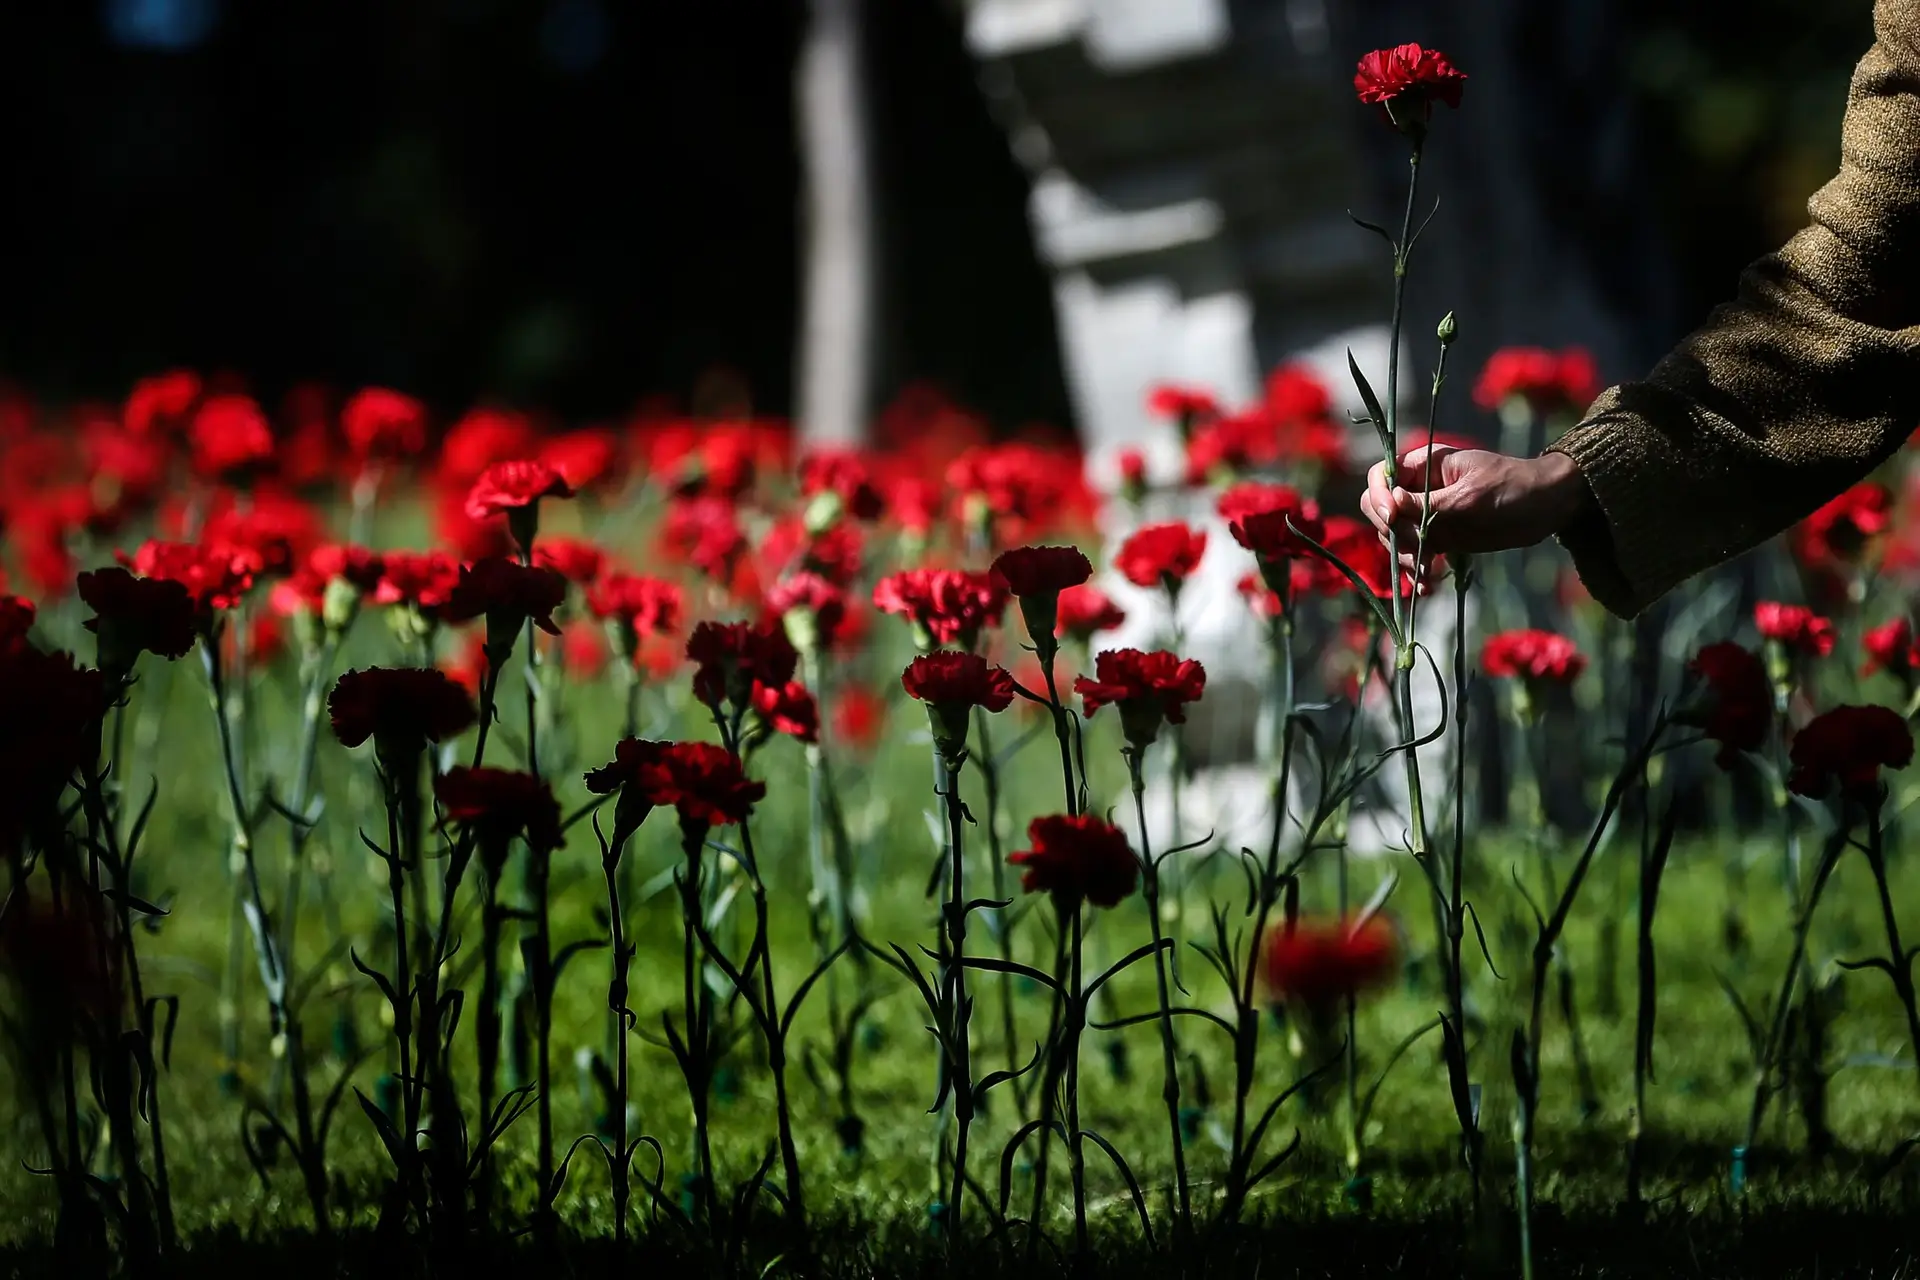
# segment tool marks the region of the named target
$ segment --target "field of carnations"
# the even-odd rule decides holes
[[[441,419],[400,390],[295,395],[271,414],[233,377],[174,370],[141,381],[116,405],[0,401],[0,502],[11,591],[0,600],[0,940],[9,1264],[22,1273],[210,1274],[247,1265],[289,1275],[666,1268],[724,1275],[1071,1274],[1864,1274],[1909,1262],[1920,1041],[1907,817],[1920,654],[1907,611],[1920,534],[1904,461],[1827,505],[1736,574],[1692,584],[1638,623],[1606,617],[1550,547],[1440,564],[1354,515],[1365,466],[1443,438],[1538,450],[1599,388],[1583,353],[1505,349],[1455,395],[1446,365],[1457,322],[1409,322],[1396,296],[1389,363],[1346,393],[1289,364],[1250,406],[1174,385],[1152,393],[1164,437],[1096,467],[1053,436],[1007,438],[930,392],[901,398],[862,450],[801,449],[784,423],[653,416],[575,429],[495,405]],[[1407,45],[1365,59],[1356,87],[1411,148],[1405,218],[1379,234],[1402,284],[1417,239],[1419,164],[1465,79],[1434,52]],[[1258,778],[1254,838],[1202,781],[1232,767]],[[1240,675],[1211,677],[1188,638],[1226,630]]]

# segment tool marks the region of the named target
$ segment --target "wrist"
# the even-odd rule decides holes
[[[1537,471],[1545,506],[1553,513],[1555,534],[1562,533],[1596,510],[1594,496],[1576,461],[1565,453],[1548,452],[1532,460]]]

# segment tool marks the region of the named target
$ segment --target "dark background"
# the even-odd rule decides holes
[[[578,0],[15,0],[0,7],[0,145],[8,189],[0,214],[0,374],[46,396],[120,395],[134,376],[177,364],[242,373],[269,401],[299,380],[399,385],[450,411],[490,393],[584,419],[622,413],[648,392],[687,397],[703,374],[726,369],[751,388],[759,411],[789,410],[797,272],[792,60],[805,9],[795,0],[705,0],[675,4]],[[1847,73],[1871,40],[1868,0],[1752,0],[1731,25],[1719,0],[1535,0],[1493,56],[1533,100],[1526,141],[1544,214],[1602,262],[1631,259],[1632,351],[1656,352],[1729,292],[1738,267],[1801,225],[1806,195],[1832,171]],[[882,393],[928,378],[1005,423],[1069,420],[1047,283],[1025,227],[1026,184],[979,96],[954,9],[933,0],[874,0],[867,25],[886,238]],[[1604,26],[1608,40],[1583,44],[1581,20]],[[1603,163],[1609,198],[1590,198]]]

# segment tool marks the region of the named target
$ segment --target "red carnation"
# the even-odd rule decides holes
[[[872,599],[876,609],[907,618],[914,626],[916,643],[922,649],[957,642],[971,649],[982,627],[999,623],[1007,593],[987,575],[940,569],[915,569],[891,575],[877,582]]]
[[[675,805],[684,828],[744,823],[753,805],[766,796],[766,784],[746,777],[738,760],[719,746],[698,741],[669,744],[655,765],[638,769],[637,776],[655,805]]]
[[[1235,486],[1223,495],[1217,507],[1237,543],[1255,554],[1263,577],[1276,593],[1291,593],[1292,583],[1291,560],[1311,557],[1316,554],[1301,534],[1319,541],[1325,533],[1315,505],[1287,486],[1247,483]]]
[[[841,688],[831,710],[831,728],[836,743],[844,743],[859,751],[868,751],[878,742],[885,725],[887,710],[885,700],[864,686],[855,684]]]
[[[475,408],[459,420],[446,433],[439,448],[437,474],[444,485],[455,490],[468,486],[489,467],[496,463],[525,456],[537,445],[533,429],[524,416],[511,411],[489,408]]]
[[[460,825],[472,835],[490,875],[498,875],[507,858],[509,842],[523,836],[532,852],[546,855],[563,844],[559,807],[548,782],[529,773],[492,767],[457,766],[434,778],[434,794],[447,822]]]
[[[1170,420],[1185,428],[1220,416],[1222,411],[1218,400],[1209,392],[1200,388],[1170,384],[1157,384],[1148,391],[1147,410],[1153,416]]]
[[[1837,786],[1843,796],[1871,804],[1877,802],[1880,767],[1905,768],[1913,758],[1913,732],[1898,713],[1881,706],[1841,706],[1817,716],[1795,734],[1790,747],[1791,773],[1788,786],[1794,793],[1818,798]]]
[[[374,592],[385,577],[385,562],[382,555],[365,547],[348,543],[325,543],[315,548],[308,556],[308,569],[325,582],[344,581],[361,593]]]
[[[1125,623],[1126,614],[1098,587],[1088,584],[1064,590],[1059,597],[1056,616],[1056,635],[1089,645],[1097,632],[1118,628]]]
[[[1536,347],[1509,347],[1496,351],[1489,359],[1474,387],[1474,399],[1482,408],[1496,412],[1511,402],[1520,402],[1536,417],[1584,410],[1601,390],[1596,367],[1590,352],[1575,346],[1558,352]]]
[[[657,802],[655,796],[660,791],[665,759],[670,744],[627,737],[618,743],[614,760],[583,775],[586,790],[597,795],[617,794],[612,843],[616,848],[642,824]]]
[[[1325,1017],[1343,1001],[1390,979],[1397,965],[1398,942],[1392,927],[1378,915],[1359,921],[1296,921],[1276,929],[1265,947],[1265,979],[1274,997],[1300,1001],[1315,1017]]]
[[[755,715],[768,732],[786,734],[806,743],[818,742],[819,716],[815,699],[805,685],[794,679],[782,685],[754,684],[750,699]]]
[[[524,566],[512,560],[496,557],[482,560],[461,569],[459,579],[441,613],[446,621],[463,622],[478,617],[486,618],[488,650],[496,668],[503,664],[521,628],[529,620],[548,634],[560,635],[551,613],[565,601],[566,580],[550,568]]]
[[[310,504],[278,490],[257,490],[248,505],[230,504],[210,515],[200,532],[200,542],[211,550],[231,554],[254,576],[283,576],[292,573],[311,548],[321,542],[321,520]]]
[[[372,737],[382,761],[401,763],[420,752],[428,742],[441,742],[458,735],[474,723],[478,715],[465,688],[441,671],[430,668],[374,668],[346,671],[335,684],[327,703],[334,735],[347,748],[357,747]]]
[[[770,620],[758,624],[702,622],[693,629],[686,647],[686,657],[698,666],[692,683],[696,697],[711,707],[726,699],[741,709],[749,704],[755,684],[784,686],[795,674],[799,656],[780,625]]]
[[[1578,677],[1587,665],[1587,660],[1570,638],[1542,630],[1524,629],[1502,632],[1488,637],[1483,646],[1481,667],[1491,677],[1519,677],[1530,683],[1568,684]]]
[[[1904,616],[1868,630],[1862,638],[1862,646],[1868,658],[1860,673],[1866,675],[1883,670],[1905,682],[1910,682],[1916,669],[1920,667],[1920,643],[1916,643],[1911,622]]]
[[[799,474],[801,492],[804,497],[814,498],[823,493],[831,493],[837,496],[844,511],[858,520],[871,521],[878,519],[884,510],[884,500],[873,479],[873,473],[866,459],[853,450],[816,450],[801,458]]]
[[[607,574],[587,591],[587,605],[594,615],[607,622],[617,653],[630,662],[642,637],[666,635],[678,627],[683,607],[682,592],[676,584],[649,577],[616,571]]]
[[[780,581],[767,593],[766,608],[769,615],[780,619],[792,644],[803,653],[831,647],[839,637],[848,617],[849,600],[841,588],[814,572],[800,572]]]
[[[1075,547],[1031,546],[1004,551],[993,562],[991,572],[1001,587],[1016,597],[1051,596],[1085,583],[1092,577],[1092,566],[1085,554]]]
[[[176,370],[138,380],[127,397],[122,416],[126,429],[137,435],[157,434],[176,430],[184,424],[203,391],[200,376],[190,370]]]
[[[1814,568],[1856,565],[1867,559],[1878,538],[1891,528],[1894,514],[1893,496],[1884,485],[1869,481],[1856,484],[1817,509],[1793,531],[1794,552],[1803,563]]]
[[[1755,605],[1755,622],[1763,638],[1779,644],[1789,651],[1824,657],[1831,653],[1835,643],[1835,630],[1831,620],[1816,614],[1809,608],[1772,601],[1763,601]]]
[[[916,657],[902,674],[902,687],[912,697],[926,704],[936,740],[949,752],[965,744],[971,709],[977,706],[994,713],[1005,710],[1015,696],[1012,676],[1003,668],[990,664],[978,654],[938,651]]]
[[[575,492],[562,475],[544,462],[531,459],[515,459],[492,464],[475,479],[464,504],[464,513],[469,520],[479,522],[497,515],[505,515],[516,542],[525,551],[533,545],[537,529],[539,499],[548,497],[571,498]]]
[[[208,397],[195,413],[190,428],[193,468],[204,478],[219,480],[241,479],[270,462],[274,454],[274,440],[264,412],[250,396],[227,394]]]
[[[234,608],[252,585],[252,574],[230,553],[218,552],[196,544],[148,540],[129,559],[122,554],[121,560],[141,576],[178,582],[186,589],[198,616],[197,623],[203,627],[210,623],[212,612]]]
[[[1143,451],[1138,448],[1131,447],[1120,450],[1117,456],[1117,465],[1120,481],[1120,494],[1127,502],[1137,504],[1144,500],[1148,488],[1147,463]]]
[[[444,551],[389,551],[382,556],[382,575],[374,590],[375,603],[386,605],[406,604],[428,616],[435,616],[449,601],[461,575],[461,565]]]
[[[1443,53],[1411,43],[1369,52],[1359,61],[1354,79],[1355,90],[1361,103],[1378,104],[1384,120],[1415,139],[1423,137],[1435,100],[1457,109],[1466,76],[1455,68]]]
[[[1094,815],[1057,815],[1032,819],[1028,829],[1030,848],[1009,854],[1008,863],[1025,868],[1021,886],[1027,893],[1048,892],[1065,911],[1085,901],[1097,907],[1112,908],[1134,892],[1139,874],[1139,863],[1124,834],[1115,826]]]
[[[369,387],[357,392],[348,400],[341,413],[341,428],[350,449],[358,459],[405,459],[417,456],[426,448],[427,417],[424,405],[417,399],[387,388]]]
[[[565,433],[544,441],[539,450],[539,460],[557,472],[576,492],[583,491],[616,472],[620,457],[617,441],[608,430],[588,428]]]
[[[1127,538],[1120,548],[1115,565],[1127,580],[1140,587],[1164,586],[1175,591],[1195,571],[1207,545],[1207,535],[1181,522],[1168,522],[1141,527]]]
[[[100,671],[77,667],[70,653],[46,653],[30,645],[21,645],[9,653],[0,654],[0,849],[6,849],[26,832],[58,821],[58,801],[78,769],[95,765],[99,747],[98,725],[109,704],[108,684]]]
[[[97,615],[83,624],[98,637],[98,660],[101,670],[124,677],[142,651],[173,660],[185,655],[195,642],[196,605],[186,586],[175,580],[137,577],[117,565],[78,575],[78,595]]]
[[[1168,651],[1143,652],[1133,648],[1101,652],[1095,659],[1095,678],[1077,677],[1074,688],[1090,717],[1105,705],[1118,705],[1126,738],[1137,748],[1155,741],[1162,722],[1184,723],[1186,704],[1200,700],[1205,688],[1205,670],[1197,660],[1183,659]]]
[[[550,537],[540,542],[534,551],[533,560],[535,565],[551,568],[570,581],[583,585],[591,584],[599,575],[605,563],[605,554],[593,543],[579,539]]]
[[[1701,679],[1699,700],[1691,703],[1675,718],[1703,729],[1707,737],[1721,744],[1715,760],[1724,769],[1730,768],[1740,751],[1757,751],[1764,743],[1772,718],[1774,705],[1771,687],[1762,660],[1748,649],[1729,641],[1706,645],[1688,664],[1688,670]]]
[[[663,548],[671,558],[691,565],[706,576],[724,584],[730,579],[734,563],[747,546],[747,540],[740,528],[734,503],[716,496],[673,500],[661,527],[660,536]]]

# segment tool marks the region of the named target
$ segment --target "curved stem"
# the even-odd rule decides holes
[[[944,756],[944,796],[949,829],[949,891],[945,911],[947,935],[947,971],[944,977],[951,1031],[950,1048],[956,1134],[950,1192],[946,1202],[946,1220],[949,1251],[957,1246],[961,1226],[968,1139],[974,1111],[967,1012],[968,1008],[965,967],[966,909],[963,843],[964,810],[959,791],[959,776],[965,752]]]
[[[1139,852],[1143,871],[1143,897],[1149,918],[1154,957],[1163,1065],[1162,1097],[1167,1114],[1174,1165],[1179,1218],[1178,1227],[1183,1233],[1192,1227],[1191,1198],[1180,1119],[1180,1087],[1170,991],[1168,951],[1162,929],[1158,864],[1152,854],[1144,807],[1144,783],[1139,750],[1128,748],[1124,753],[1128,766],[1140,842]]]

